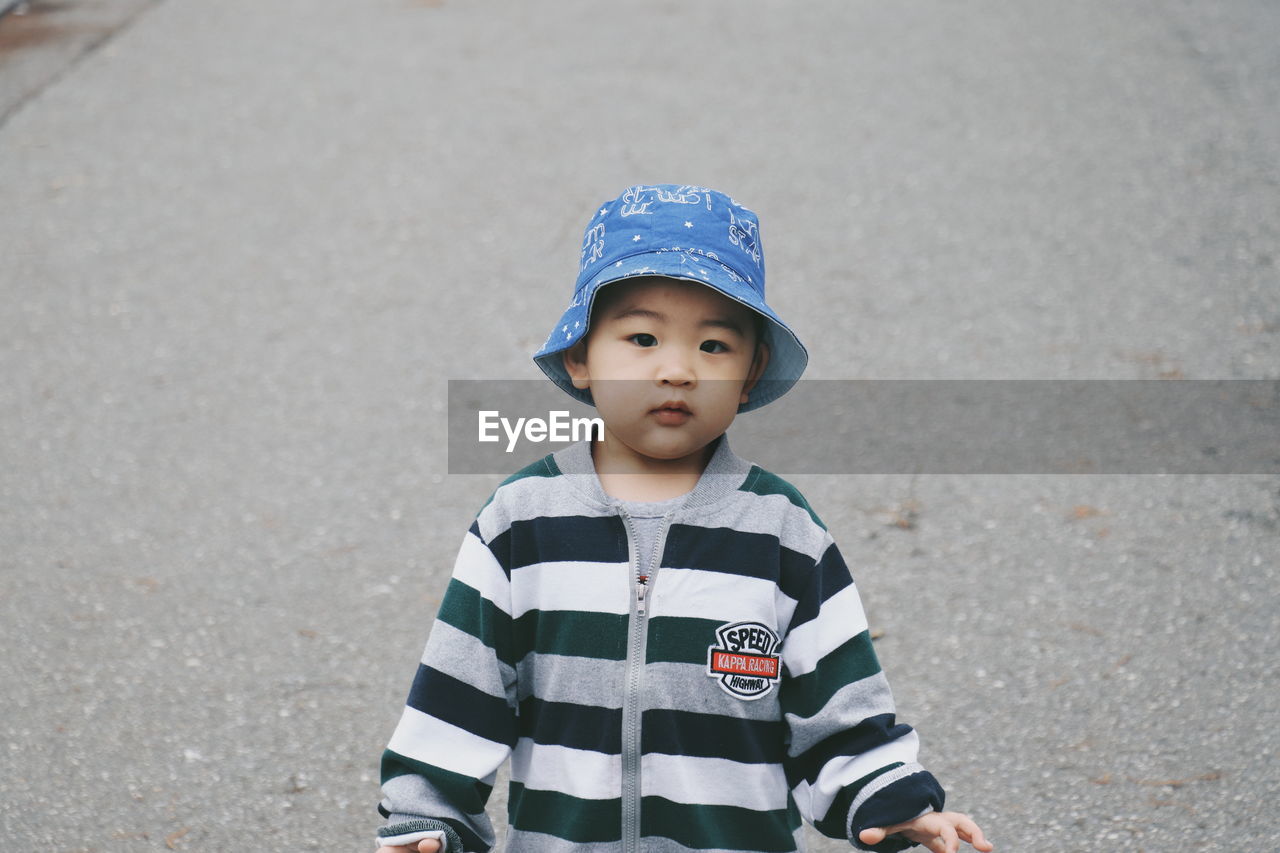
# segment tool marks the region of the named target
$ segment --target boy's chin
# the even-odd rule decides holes
[[[658,465],[670,464],[688,460],[692,457],[704,455],[717,436],[704,440],[700,437],[693,439],[667,438],[661,436],[656,439],[624,441],[630,454]]]

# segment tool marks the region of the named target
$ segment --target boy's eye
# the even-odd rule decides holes
[[[727,352],[729,349],[724,343],[714,340],[709,340],[702,343],[701,348],[703,352],[714,353]]]
[[[656,337],[648,333],[638,333],[630,336],[628,339],[642,347],[651,347],[657,344]]]

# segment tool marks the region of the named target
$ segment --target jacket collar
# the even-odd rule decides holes
[[[751,463],[732,452],[726,432],[718,438],[716,448],[693,490],[689,492],[682,506],[688,508],[710,505],[738,489],[745,480],[751,469]],[[595,469],[589,441],[583,440],[555,452],[552,457],[558,468],[580,492],[597,504],[612,505],[616,503],[604,490]]]

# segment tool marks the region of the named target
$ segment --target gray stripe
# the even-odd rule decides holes
[[[509,704],[514,705],[516,701],[516,670],[497,659],[496,653],[473,636],[450,625],[442,620],[437,620],[432,627],[423,657],[426,664],[492,696],[505,697]],[[485,662],[485,666],[478,666],[476,662]]]
[[[792,733],[792,741],[787,754],[793,757],[797,756],[822,740],[838,732],[851,728],[870,716],[894,712],[893,701],[888,682],[882,671],[861,680],[848,684],[836,692],[818,714],[810,718],[802,718],[794,714],[786,714],[786,720]]]
[[[596,517],[616,514],[614,508],[604,503],[585,500],[583,490],[574,486],[573,480],[582,478],[561,477],[528,477],[500,487],[495,498],[479,514],[477,521],[483,540],[489,542],[508,529],[512,523],[547,516],[563,516],[576,515]]]
[[[660,837],[649,836],[644,838],[643,843],[645,853],[692,853],[695,849],[687,847],[671,839]],[[710,848],[695,848],[697,853],[741,853],[741,851],[733,851]]]
[[[743,483],[752,464],[733,453],[726,433],[722,438],[694,488],[688,495],[684,506],[691,508],[711,505],[732,493]],[[591,455],[590,442],[580,441],[556,452],[553,459],[565,476],[561,479],[569,483],[586,500],[598,505],[608,505],[611,501],[600,484]]]
[[[828,532],[814,522],[807,511],[794,505],[783,495],[762,496],[751,492],[738,491],[724,500],[693,513],[678,515],[678,521],[705,527],[723,527],[742,532],[776,535],[783,546],[817,561],[833,541]]]
[[[846,836],[852,838],[854,817],[861,806],[876,793],[893,783],[916,773],[924,772],[924,768],[919,763],[909,763],[880,775],[863,787],[852,803],[846,821]]]
[[[618,842],[575,843],[551,835],[526,831],[513,828],[508,831],[504,853],[622,853],[622,844]],[[650,836],[643,838],[642,845],[646,853],[694,853],[694,849],[686,847],[671,839]],[[695,853],[740,853],[740,851],[698,848]],[[801,833],[799,829],[795,835],[798,850],[801,844]]]
[[[718,677],[707,676],[706,665],[665,662],[647,664],[646,677],[662,686],[660,691],[652,691],[647,700],[646,708],[670,710],[695,710],[701,713],[718,714],[743,719],[768,721],[781,719],[779,700],[779,686],[775,685],[769,694],[761,698],[747,701],[732,696],[719,686]]]
[[[423,777],[416,774],[407,774],[392,778],[381,785],[384,796],[383,805],[391,814],[386,826],[392,829],[398,824],[428,816],[435,819],[447,818],[464,820],[490,847],[494,842],[494,831],[487,814],[464,815],[446,799],[442,797]],[[489,785],[495,780],[493,776],[485,780]]]
[[[552,835],[521,830],[513,827],[507,833],[504,849],[505,853],[622,853],[622,842],[575,843]]]
[[[739,490],[752,464],[731,452],[726,434],[693,490],[685,496],[674,520],[709,527],[727,527],[743,531],[778,535],[783,546],[817,561],[832,542],[830,535],[812,520],[808,512],[781,495],[763,496]],[[581,515],[592,518],[617,514],[616,501],[604,492],[592,462],[589,442],[581,441],[556,452],[555,459],[563,474],[558,477],[527,477],[499,488],[500,500],[495,499],[479,514],[478,525],[486,543],[509,528],[513,522],[547,516]]]
[[[543,700],[615,709],[619,709],[625,672],[623,662],[531,653],[518,664],[519,700],[531,695]],[[644,709],[690,710],[752,720],[768,721],[782,719],[777,687],[767,696],[757,700],[745,701],[732,696],[718,686],[717,679],[707,675],[705,665],[664,662],[646,664],[645,677],[662,689],[647,691]]]
[[[531,695],[545,701],[570,703],[614,709],[621,708],[625,662],[537,653],[527,654],[516,666],[519,683],[519,698],[523,700]]]

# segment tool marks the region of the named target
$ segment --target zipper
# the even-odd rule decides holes
[[[673,509],[664,515],[647,571],[642,566],[631,516],[625,509],[618,506],[628,536],[629,554],[634,573],[629,582],[631,586],[628,649],[622,715],[622,831],[623,853],[639,853],[640,846],[641,764],[641,713],[640,708],[641,680],[647,649],[647,621],[661,556],[664,549]]]

